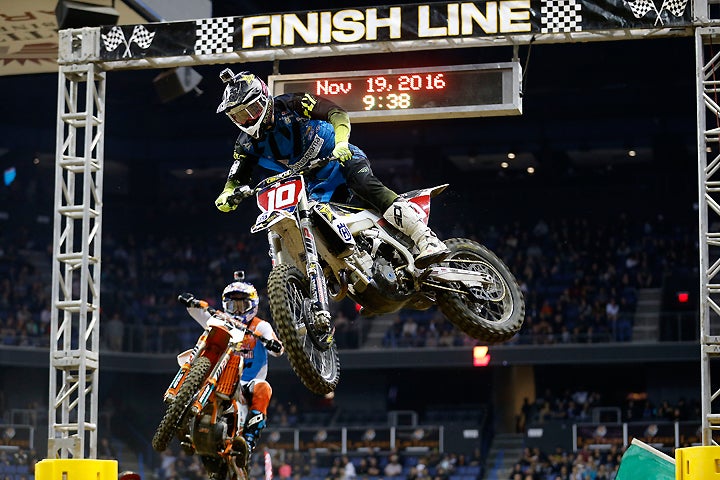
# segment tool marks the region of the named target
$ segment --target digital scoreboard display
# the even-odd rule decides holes
[[[274,75],[269,77],[269,85],[273,94],[308,92],[329,99],[346,110],[354,122],[361,122],[511,115],[518,115],[522,113],[520,90],[521,76],[519,62],[503,63],[378,70],[331,72],[291,75]]]

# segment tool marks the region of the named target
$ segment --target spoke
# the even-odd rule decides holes
[[[303,350],[313,366],[320,374],[326,377],[324,367],[325,363],[323,353],[318,351],[307,333],[306,334],[301,336]],[[304,323],[307,332],[308,324],[309,319],[305,318],[304,311],[304,302],[306,296],[300,287],[294,284],[291,286],[292,291],[294,314],[294,318],[297,319],[298,324]]]
[[[332,358],[333,350],[323,351],[317,348],[312,339],[308,333],[310,319],[306,318],[305,301],[308,296],[305,289],[301,283],[298,283],[296,279],[291,279],[288,286],[288,291],[291,301],[291,306],[296,324],[295,323],[296,334],[301,343],[301,347],[306,357],[315,370],[324,378],[330,378],[334,375]],[[301,335],[299,325],[304,324],[306,333]]]
[[[510,299],[508,297],[508,287],[502,277],[496,269],[484,259],[466,258],[454,258],[445,260],[450,266],[461,269],[483,273],[492,279],[492,283],[484,288],[471,288],[466,305],[479,316],[492,321],[500,321],[504,318]],[[461,290],[462,285],[458,284],[452,285]]]

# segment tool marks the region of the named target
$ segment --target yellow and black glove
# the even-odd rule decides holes
[[[344,110],[338,109],[332,109],[329,114],[329,122],[333,125],[335,134],[335,145],[332,154],[341,164],[352,158],[352,153],[349,148],[350,122],[348,114]]]
[[[215,201],[215,205],[220,211],[225,212],[229,212],[237,208],[238,204],[231,204],[229,200],[234,193],[236,187],[240,186],[239,182],[232,180],[228,180],[225,185],[224,189]]]
[[[332,153],[333,157],[336,157],[338,161],[342,164],[346,161],[352,158],[352,153],[349,147],[349,142],[345,141],[337,142],[336,140],[335,147]]]

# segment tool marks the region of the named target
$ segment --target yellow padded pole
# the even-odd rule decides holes
[[[45,459],[38,462],[35,467],[35,476],[36,480],[118,480],[118,462],[114,460],[72,459]]]
[[[675,450],[676,466],[676,480],[711,480],[715,479],[720,480],[720,446],[695,446],[693,447],[679,448]]]

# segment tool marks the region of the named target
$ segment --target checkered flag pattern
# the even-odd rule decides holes
[[[107,51],[111,52],[115,50],[119,45],[123,44],[125,40],[123,31],[119,26],[115,26],[106,34],[102,34],[102,39],[105,47]]]
[[[133,41],[138,44],[141,48],[145,49],[149,48],[156,33],[148,31],[143,25],[136,25],[133,30],[131,37],[128,43],[132,43]]]
[[[195,54],[204,54],[231,53],[233,50],[233,36],[234,30],[232,17],[220,17],[214,18],[196,20],[196,29]]]
[[[687,4],[687,0],[664,0],[661,10],[666,9],[670,11],[673,15],[678,16],[682,16],[685,10]]]
[[[634,2],[628,2],[629,5],[633,14],[637,18],[641,18],[646,15],[649,11],[654,10],[657,12],[656,8],[652,0],[638,0]]]
[[[582,25],[581,4],[575,0],[543,0],[541,7],[541,33],[554,33],[577,32],[582,31]]]

